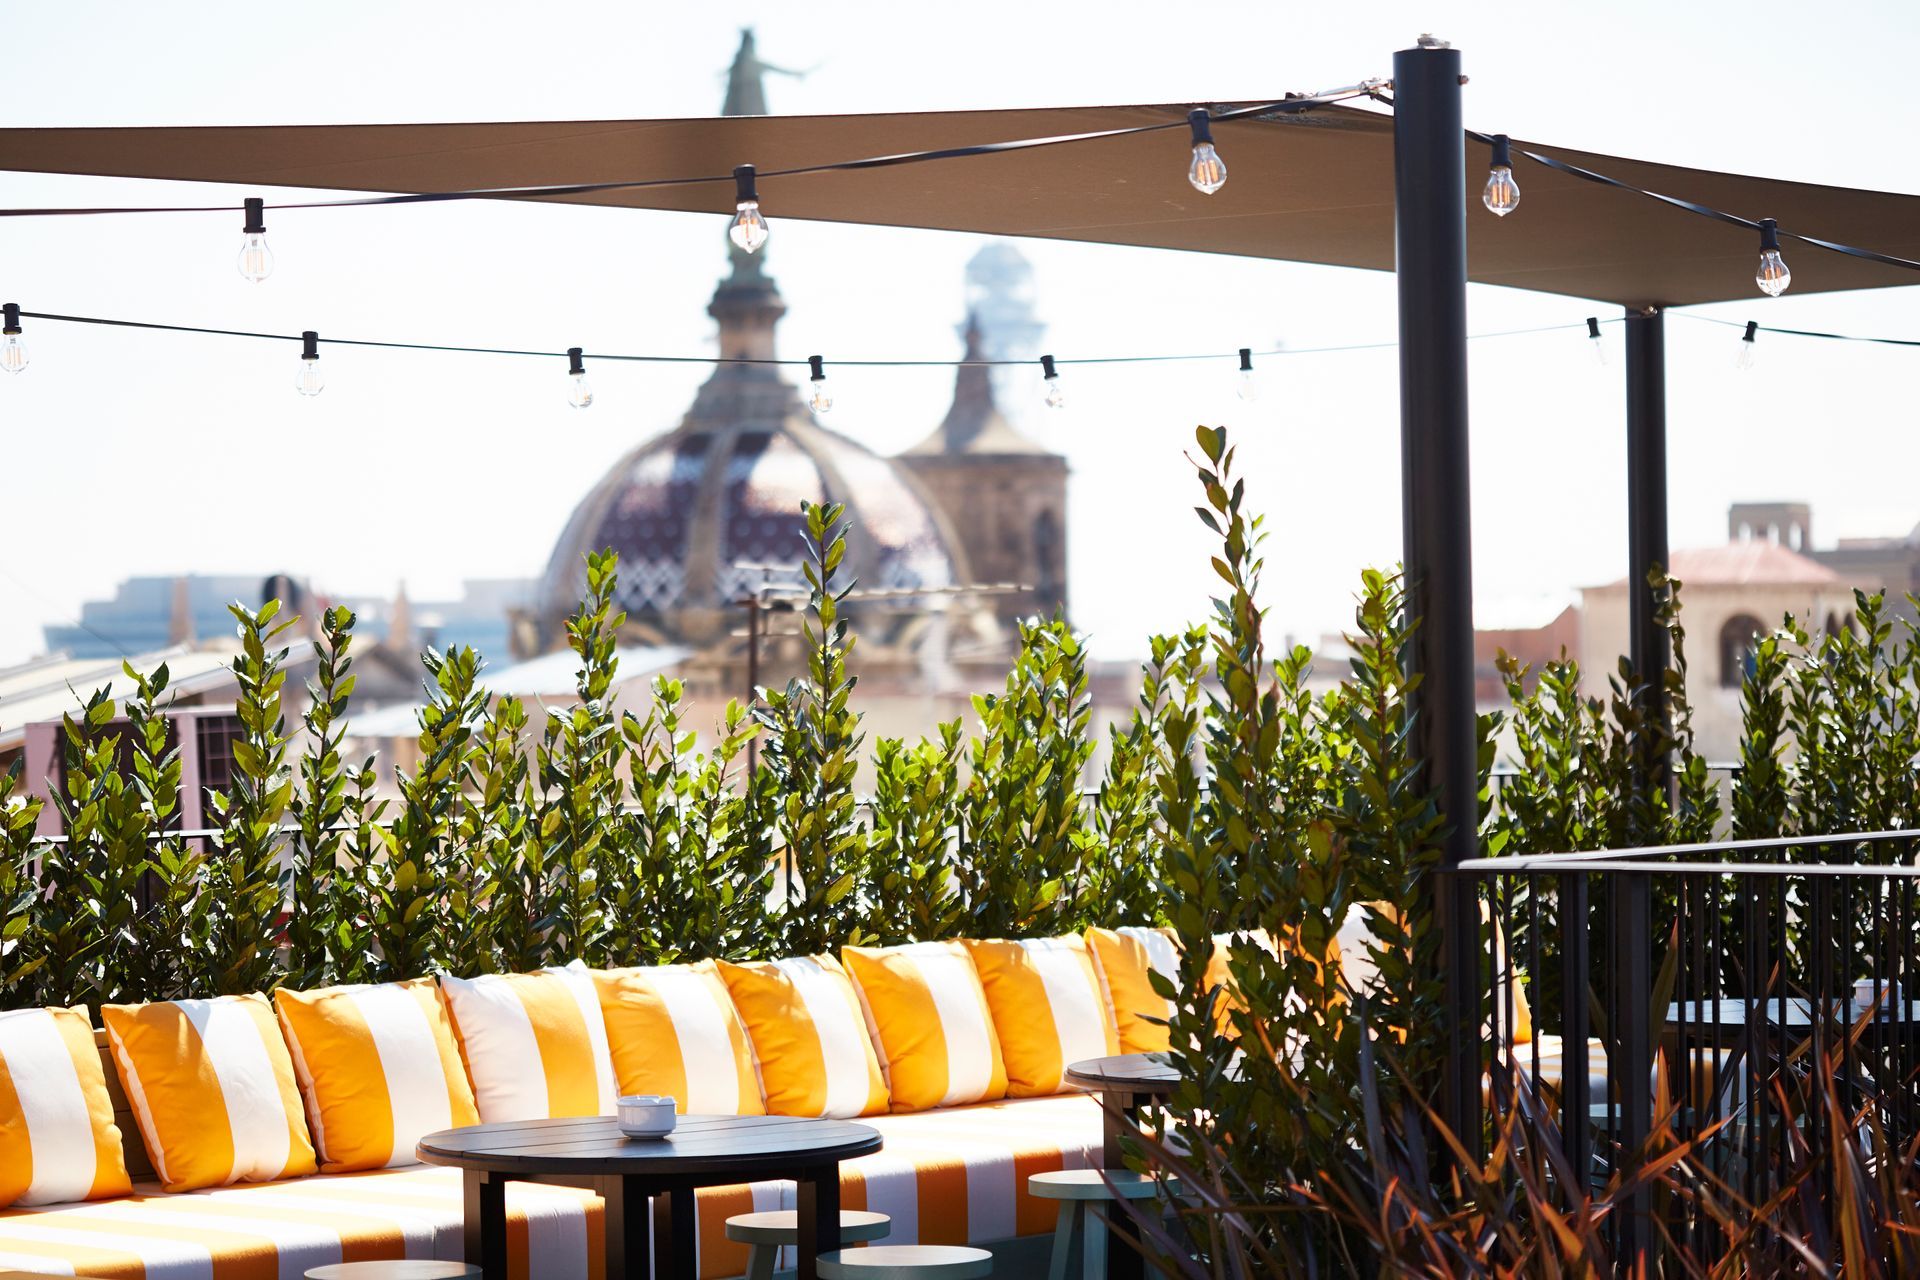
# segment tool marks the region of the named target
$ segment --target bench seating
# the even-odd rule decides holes
[[[122,1280],[298,1280],[308,1267],[342,1261],[401,1257],[462,1259],[462,1176],[456,1169],[418,1168],[323,1176],[166,1195],[148,1183],[129,1199],[0,1211],[0,1267]],[[869,1118],[886,1137],[884,1151],[843,1164],[843,1207],[885,1212],[894,1220],[888,1244],[988,1244],[1052,1231],[1056,1206],[1026,1194],[1030,1173],[1093,1166],[1101,1147],[1100,1105],[1086,1096],[1057,1096]],[[507,1190],[512,1280],[605,1280],[600,1199],[588,1191],[514,1182]],[[698,1194],[701,1277],[738,1276],[745,1270],[747,1247],[724,1239],[725,1218],[741,1212],[796,1207],[792,1183],[714,1189]],[[141,1147],[130,1115],[120,1116],[132,1155]]]

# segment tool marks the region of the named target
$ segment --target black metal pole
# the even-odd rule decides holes
[[[1419,47],[1398,52],[1394,59],[1396,246],[1399,324],[1404,562],[1407,612],[1417,622],[1409,661],[1423,681],[1417,691],[1414,736],[1447,824],[1442,862],[1448,867],[1477,855],[1478,755],[1473,642],[1466,323],[1466,182],[1459,52],[1423,37]],[[1470,1150],[1478,1150],[1480,1137],[1480,943],[1476,888],[1470,879],[1442,874],[1432,879],[1441,943],[1447,1046],[1440,1114]]]
[[[1670,791],[1669,704],[1664,680],[1670,661],[1670,637],[1658,618],[1658,602],[1648,574],[1668,567],[1665,358],[1663,312],[1659,307],[1628,308],[1625,324],[1630,632],[1629,655],[1649,733],[1642,735],[1635,785],[1648,797]],[[1611,944],[1618,1002],[1615,1010],[1619,1121],[1617,1133],[1623,1155],[1640,1152],[1651,1126],[1649,1087],[1654,1059],[1647,1005],[1653,994],[1651,887],[1649,876],[1633,874],[1617,878],[1608,891],[1617,895]],[[1643,1260],[1651,1247],[1650,1198],[1644,1186],[1630,1196],[1619,1222],[1619,1258],[1630,1267]],[[1633,838],[1659,841],[1664,833],[1646,830]]]
[[[1653,732],[1647,739],[1650,748],[1666,737],[1668,702],[1663,678],[1670,662],[1670,639],[1657,617],[1657,601],[1647,575],[1655,568],[1665,571],[1669,565],[1664,312],[1655,308],[1628,308],[1625,326],[1630,633],[1629,656],[1637,678],[1644,683],[1643,706]],[[1649,761],[1644,784],[1650,792],[1668,786],[1668,756],[1663,750]],[[1640,837],[1657,841],[1660,833],[1644,832]]]

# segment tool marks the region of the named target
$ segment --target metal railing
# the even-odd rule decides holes
[[[1689,1147],[1666,1181],[1689,1182],[1686,1194],[1658,1196],[1646,1185],[1629,1196],[1609,1226],[1622,1265],[1676,1248],[1707,1256],[1717,1227],[1707,1201],[1742,1212],[1767,1203],[1789,1184],[1832,1202],[1835,1144],[1853,1143],[1867,1169],[1920,1134],[1920,868],[1913,864],[1920,831],[1900,830],[1476,859],[1458,864],[1482,900],[1481,1038],[1491,1107],[1535,1100],[1556,1119],[1565,1168],[1586,1172],[1591,1190],[1663,1148]]]

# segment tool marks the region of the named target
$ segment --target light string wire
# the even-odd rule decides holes
[[[19,313],[23,319],[129,329],[293,343],[302,343],[304,334],[193,326],[140,320],[31,311],[23,308]],[[570,351],[476,346],[347,338],[321,337],[320,345],[566,360]],[[583,351],[582,359],[640,363],[808,367],[810,359],[663,355]],[[826,363],[837,368],[990,367],[1025,367],[1035,365],[1035,359],[950,359],[830,359]],[[1240,348],[1230,351],[1193,353],[1055,358],[1058,365],[1111,365],[1226,360],[1239,361]],[[1251,352],[1256,359],[1397,348],[1395,340],[1310,347],[1282,347]],[[1587,320],[1469,334],[1470,341],[1587,328]],[[1624,323],[1625,317],[1610,317],[1601,324]]]
[[[268,204],[268,210],[344,208],[488,199],[539,199],[620,191],[735,183],[732,171],[722,175],[433,192]],[[757,171],[759,181],[824,173],[857,171],[1026,150],[1190,128],[1185,114],[1175,120],[1116,129],[866,157],[852,160]],[[1370,79],[1342,88],[1221,111],[1208,110],[1214,124],[1302,111],[1363,97],[1385,102],[1385,79]],[[87,216],[120,214],[241,213],[243,205],[182,205],[178,206],[129,206],[0,208],[0,217]]]
[[[1826,340],[1896,346],[1913,348],[1920,347],[1920,339],[1897,338],[1867,335],[1856,335],[1805,329],[1757,324],[1755,328],[1757,332]],[[1681,312],[1683,318],[1702,323],[1742,329],[1747,327],[1747,322]]]
[[[1686,212],[1757,232],[1761,230],[1761,222],[1680,197],[1649,190],[1605,174],[1560,160],[1550,155],[1511,145],[1511,151],[1545,167],[1586,181],[1639,195]],[[1920,271],[1920,260],[1909,259],[1778,227],[1777,235],[1836,253],[1899,268]],[[1493,146],[1494,135],[1468,129],[1467,136],[1484,145]]]

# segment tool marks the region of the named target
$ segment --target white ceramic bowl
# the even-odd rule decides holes
[[[616,1121],[621,1132],[629,1138],[646,1139],[662,1139],[674,1131],[676,1123],[676,1101],[673,1097],[656,1095],[624,1095],[617,1099]]]

